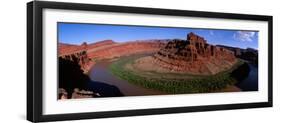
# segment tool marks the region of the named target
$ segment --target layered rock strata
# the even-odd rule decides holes
[[[221,71],[229,69],[232,65],[236,63],[236,58],[233,52],[224,48],[215,46],[207,43],[207,42],[204,38],[197,35],[193,33],[189,33],[187,36],[187,40],[180,40],[176,39],[167,43],[165,47],[162,48],[153,56],[154,58],[153,62],[158,65],[166,69],[169,69],[170,71],[185,72],[193,74],[205,74],[203,75],[215,74]]]
[[[88,56],[87,53],[87,51],[80,51],[82,52],[78,52],[71,54],[65,55],[61,55],[60,58],[66,59],[72,61],[73,61],[79,64],[81,68],[84,72],[88,72],[91,67],[94,63]]]

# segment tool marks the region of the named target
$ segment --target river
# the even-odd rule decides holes
[[[250,68],[250,71],[248,76],[240,82],[239,82],[235,85],[243,91],[258,91],[258,67],[253,64],[249,63],[248,64]]]
[[[168,94],[157,90],[156,90],[144,88],[143,87],[132,84],[125,80],[119,78],[111,73],[109,67],[111,63],[111,62],[107,60],[102,60],[104,61],[98,62],[96,63],[90,71],[89,76],[92,81],[96,81],[111,85],[116,86],[121,92],[124,96],[135,96],[154,95],[159,95]]]
[[[121,92],[123,96],[136,96],[155,95],[159,95],[168,94],[161,91],[146,88],[132,84],[125,80],[119,78],[111,73],[109,67],[111,63],[109,60],[102,60],[104,61],[97,62],[91,69],[89,73],[89,76],[91,80],[96,83],[91,84],[89,85],[93,87],[99,83],[103,85],[109,85],[115,87]],[[243,80],[235,85],[243,91],[257,91],[258,89],[258,68],[252,64],[249,63],[250,71],[248,76]],[[110,88],[106,91],[111,91]],[[116,92],[108,92],[110,93],[114,93]],[[100,87],[96,87],[94,88],[98,88]]]

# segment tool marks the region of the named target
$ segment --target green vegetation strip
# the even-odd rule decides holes
[[[146,88],[155,89],[169,93],[173,94],[190,93],[200,93],[213,92],[218,91],[225,88],[229,85],[234,85],[237,81],[233,78],[232,78],[230,73],[244,62],[240,61],[231,69],[227,71],[221,72],[215,75],[202,77],[197,77],[193,79],[174,79],[156,78],[152,78],[141,76],[134,72],[125,68],[125,65],[134,61],[134,58],[123,58],[111,64],[110,69],[113,74],[133,84],[139,85],[144,87]]]

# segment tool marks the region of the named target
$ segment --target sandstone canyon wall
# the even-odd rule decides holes
[[[161,47],[165,46],[166,40],[151,40],[139,41],[131,42],[117,43],[111,40],[104,40],[106,41],[101,41],[96,43],[90,44],[84,43],[80,45],[60,44],[59,45],[59,57],[66,58],[71,60],[75,57],[79,60],[79,64],[84,71],[87,72],[90,68],[93,64],[94,65],[96,60],[111,59],[134,54],[155,53],[159,51]]]
[[[208,75],[211,74],[215,74],[219,72],[227,69],[231,67],[237,61],[235,56],[233,52],[224,48],[215,46],[207,43],[207,42],[204,38],[197,35],[193,33],[189,33],[187,36],[187,40],[174,40],[167,43],[165,47],[161,48],[154,56],[155,59],[154,62],[164,68],[168,69],[172,71],[186,72],[194,74],[204,74]]]

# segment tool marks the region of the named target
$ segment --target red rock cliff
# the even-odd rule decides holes
[[[155,61],[158,64],[162,67],[169,69],[172,71],[179,71],[188,72],[196,74],[214,74],[231,67],[236,61],[236,57],[235,57],[233,52],[224,48],[218,47],[208,44],[206,40],[204,38],[197,35],[193,33],[189,33],[187,36],[187,40],[174,40],[167,43],[165,47],[162,48],[154,55]]]

